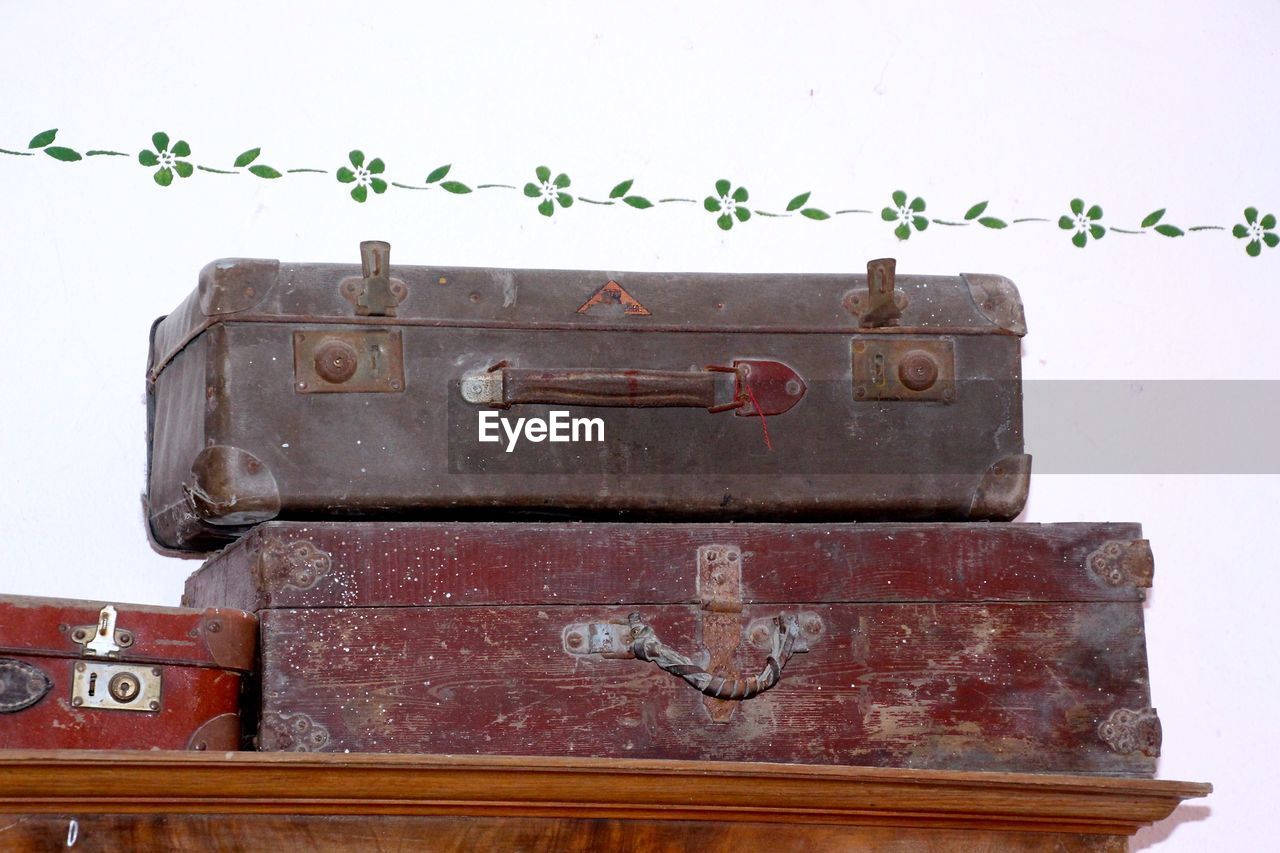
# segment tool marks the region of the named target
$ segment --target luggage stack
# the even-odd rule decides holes
[[[999,275],[898,276],[892,260],[871,261],[865,275],[691,275],[390,266],[387,243],[362,243],[360,266],[226,259],[205,267],[194,294],[153,327],[148,378],[148,526],[154,547],[167,554],[209,557],[185,585],[189,640],[205,642],[210,620],[258,621],[258,668],[242,709],[247,746],[264,751],[426,753],[713,760],[1152,777],[1161,737],[1148,686],[1142,603],[1152,575],[1151,551],[1137,524],[1018,524],[1031,469],[1023,447],[1020,339],[1026,328],[1016,287]],[[59,619],[67,638],[114,631],[91,610]],[[217,658],[218,672],[247,673],[247,661]]]

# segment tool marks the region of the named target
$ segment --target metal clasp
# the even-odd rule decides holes
[[[363,241],[360,245],[363,278],[348,278],[341,281],[340,289],[344,298],[353,303],[359,316],[396,316],[397,305],[407,296],[407,288],[403,281],[390,277],[389,260],[390,244],[383,241]]]
[[[97,625],[78,626],[71,630],[71,639],[82,647],[82,653],[87,656],[117,657],[121,649],[131,646],[135,639],[131,631],[116,628],[117,612],[113,605],[109,604],[101,608]]]
[[[896,290],[896,260],[892,258],[870,260],[867,264],[867,294],[851,291],[844,299],[845,308],[858,317],[860,326],[868,328],[896,324],[908,302],[906,294]]]

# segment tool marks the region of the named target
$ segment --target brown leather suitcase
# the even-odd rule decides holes
[[[1151,551],[1134,524],[901,524],[325,523],[269,522],[214,557],[187,581],[186,603],[257,610],[261,621],[261,721],[258,736],[261,750],[519,754],[755,761],[1152,776],[1161,732],[1149,693],[1142,604],[1152,573]]]
[[[30,597],[0,596],[0,749],[41,748],[236,750],[240,748],[242,680],[252,669],[256,647],[257,620],[249,613],[228,609],[196,610]]]
[[[213,550],[260,521],[335,518],[434,519],[562,517],[625,520],[1012,519],[1024,504],[1031,460],[1023,452],[1019,340],[1026,327],[1014,284],[996,275],[896,276],[892,260],[871,262],[868,275],[719,275],[389,266],[387,244],[365,243],[362,267],[236,259],[217,261],[203,269],[196,292],[153,328],[149,369],[149,527],[158,548],[187,553]]]

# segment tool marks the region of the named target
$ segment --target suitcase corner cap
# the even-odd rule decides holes
[[[962,273],[961,276],[967,285],[970,295],[977,310],[990,322],[1005,331],[1017,336],[1025,336],[1027,332],[1024,308],[1016,285],[1007,277],[991,274]]]
[[[278,260],[260,259],[224,258],[209,262],[200,272],[197,289],[200,310],[206,317],[243,312],[259,304],[274,285],[278,275],[280,265]]]
[[[216,445],[204,448],[196,457],[191,468],[191,482],[182,484],[189,508],[202,520],[213,525],[233,526],[259,523],[276,517],[281,510],[281,500],[277,482],[269,468],[251,453],[235,446]]]
[[[1024,507],[1028,496],[1032,457],[1028,454],[1014,454],[999,459],[988,468],[975,492],[970,505],[969,518],[973,520],[1008,521],[1016,517]]]

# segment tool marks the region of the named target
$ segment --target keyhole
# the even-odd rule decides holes
[[[380,346],[374,345],[371,349],[371,353],[373,368],[373,372],[377,373],[379,369],[379,356],[381,352]]]
[[[97,673],[91,673],[89,677],[88,696],[92,697],[95,695],[96,683],[98,677]]]

